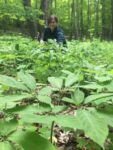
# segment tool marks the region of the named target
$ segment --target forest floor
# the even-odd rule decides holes
[[[23,126],[25,125],[26,129],[38,132],[42,139],[46,139],[46,142],[41,145],[43,147],[45,143],[45,150],[55,150],[54,145],[58,147],[61,150],[103,150],[103,146],[105,150],[113,150],[113,133],[111,132],[113,127],[113,42],[101,41],[98,39],[82,41],[67,41],[68,47],[60,46],[53,41],[50,40],[47,44],[41,44],[35,40],[21,36],[14,36],[4,35],[0,37],[0,115],[0,119],[5,117],[5,126],[10,128],[7,124],[6,120],[11,121],[12,118],[16,118],[16,120],[20,121]],[[34,122],[36,125],[35,131],[33,127]],[[0,131],[0,140],[3,138]],[[39,144],[36,149],[40,150]],[[46,145],[51,146],[47,149]],[[22,144],[22,138],[19,142]],[[51,143],[47,140],[50,139]],[[53,145],[49,144],[53,143]]]

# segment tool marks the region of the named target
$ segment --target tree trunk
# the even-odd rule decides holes
[[[98,37],[99,35],[99,0],[95,0],[95,36]]]
[[[80,36],[80,26],[79,13],[79,2],[80,1],[76,0],[76,6],[75,4],[76,8],[76,21],[75,19],[76,25],[76,36],[78,40]]]
[[[83,16],[83,0],[81,0],[80,3],[80,34],[81,40],[83,38],[84,34],[84,29]]]
[[[32,17],[29,17],[29,16],[28,12],[29,14],[28,8],[32,7],[31,6],[31,0],[23,0],[23,4],[25,9],[26,15],[27,26],[29,31],[29,33],[32,38],[36,38],[37,36],[37,26]]]
[[[105,10],[106,6],[106,2],[105,4],[106,1],[105,0],[101,0],[102,8],[102,38],[105,38],[106,36],[106,16],[105,18],[106,8]]]
[[[39,17],[42,19],[44,19],[46,26],[47,24],[47,23],[49,11],[48,8],[49,10],[49,0],[41,0],[40,10],[41,9],[43,13],[44,14]]]
[[[111,0],[111,38],[113,41],[113,0]]]
[[[90,33],[91,21],[91,2],[92,1],[88,0],[88,4],[87,17],[87,35],[90,39]]]
[[[71,9],[71,31],[70,38],[72,38],[74,36],[76,39],[76,26],[75,19],[76,21],[75,10],[75,0],[72,0]]]
[[[40,9],[43,13],[39,18],[42,20],[44,20],[44,25],[42,25],[38,24],[39,33],[40,35],[40,39],[44,38],[43,37],[43,34],[45,26],[44,27],[45,23],[47,25],[48,18],[49,12],[49,0],[41,0]]]

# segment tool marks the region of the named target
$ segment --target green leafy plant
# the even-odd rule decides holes
[[[84,42],[74,41],[68,42],[68,48],[59,47],[54,41],[48,41],[51,42],[44,45],[40,44],[36,41],[18,36],[5,36],[0,37],[0,69],[1,73],[0,78],[0,143],[2,150],[19,149],[31,150],[33,146],[37,149],[52,150],[59,146],[57,141],[54,145],[54,139],[58,138],[56,135],[58,131],[55,126],[64,133],[67,131],[73,134],[74,146],[79,149],[85,149],[89,150],[94,149],[99,150],[103,149],[108,150],[113,146],[112,142],[113,114],[113,72],[112,59],[111,48],[112,50],[112,43],[100,43],[100,41]]]
[[[104,145],[109,133],[108,125],[113,127],[112,117],[113,113],[112,108],[112,103],[109,103],[109,100],[113,98],[113,93],[98,93],[98,97],[96,94],[89,96],[85,98],[84,92],[78,88],[79,86],[76,82],[71,86],[67,88],[66,83],[69,79],[69,75],[64,78],[59,78],[51,77],[47,79],[51,84],[44,87],[40,87],[40,85],[36,86],[37,85],[35,80],[30,74],[19,72],[18,75],[18,80],[15,80],[14,78],[2,75],[0,77],[1,88],[3,89],[0,99],[1,105],[1,110],[3,115],[1,119],[1,128],[4,128],[1,133],[1,141],[3,145],[6,143],[6,146],[10,147],[9,143],[16,142],[18,143],[20,147],[27,150],[33,144],[28,140],[29,136],[33,137],[32,139],[39,141],[44,138],[42,138],[34,133],[32,127],[33,123],[38,123],[46,126],[51,129],[49,137],[53,136],[53,132],[51,126],[53,126],[53,122],[61,127],[70,128],[70,131],[74,130],[75,134],[79,130],[84,131],[86,137],[89,138],[99,145],[104,149]],[[16,132],[18,135],[18,130],[21,126],[20,139],[16,141],[15,136]],[[73,115],[68,114],[68,111],[71,107]],[[26,137],[24,141],[22,140],[21,136]],[[5,91],[10,94],[6,97]],[[102,98],[107,98],[105,101],[101,100]],[[67,110],[67,114],[62,114]],[[14,140],[9,136],[13,137],[14,134]],[[38,146],[36,143],[36,147],[38,150]],[[68,96],[65,95],[68,91]],[[55,101],[58,102],[58,104],[55,104]],[[57,98],[55,95],[57,91]],[[75,87],[76,83],[78,87]],[[69,105],[67,108],[67,102]],[[101,107],[103,103],[104,107]],[[101,101],[101,103],[96,102]],[[27,145],[25,144],[30,143]],[[55,148],[50,148],[53,149]]]

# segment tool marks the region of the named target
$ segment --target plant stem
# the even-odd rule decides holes
[[[50,139],[51,143],[53,143],[53,132],[55,121],[53,121],[51,126],[51,130]]]

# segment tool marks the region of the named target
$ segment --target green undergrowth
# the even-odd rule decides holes
[[[113,71],[113,43],[95,39],[92,41],[67,41],[67,47],[57,45],[53,40],[45,44],[41,44],[35,40],[20,36],[9,36],[5,35],[0,37],[0,150],[31,150],[33,146],[33,150],[54,150],[59,149],[57,142],[54,141],[56,134],[55,128],[56,126],[65,133],[67,132],[72,134],[74,139],[74,147],[78,150],[86,149],[87,150],[113,150]]]

